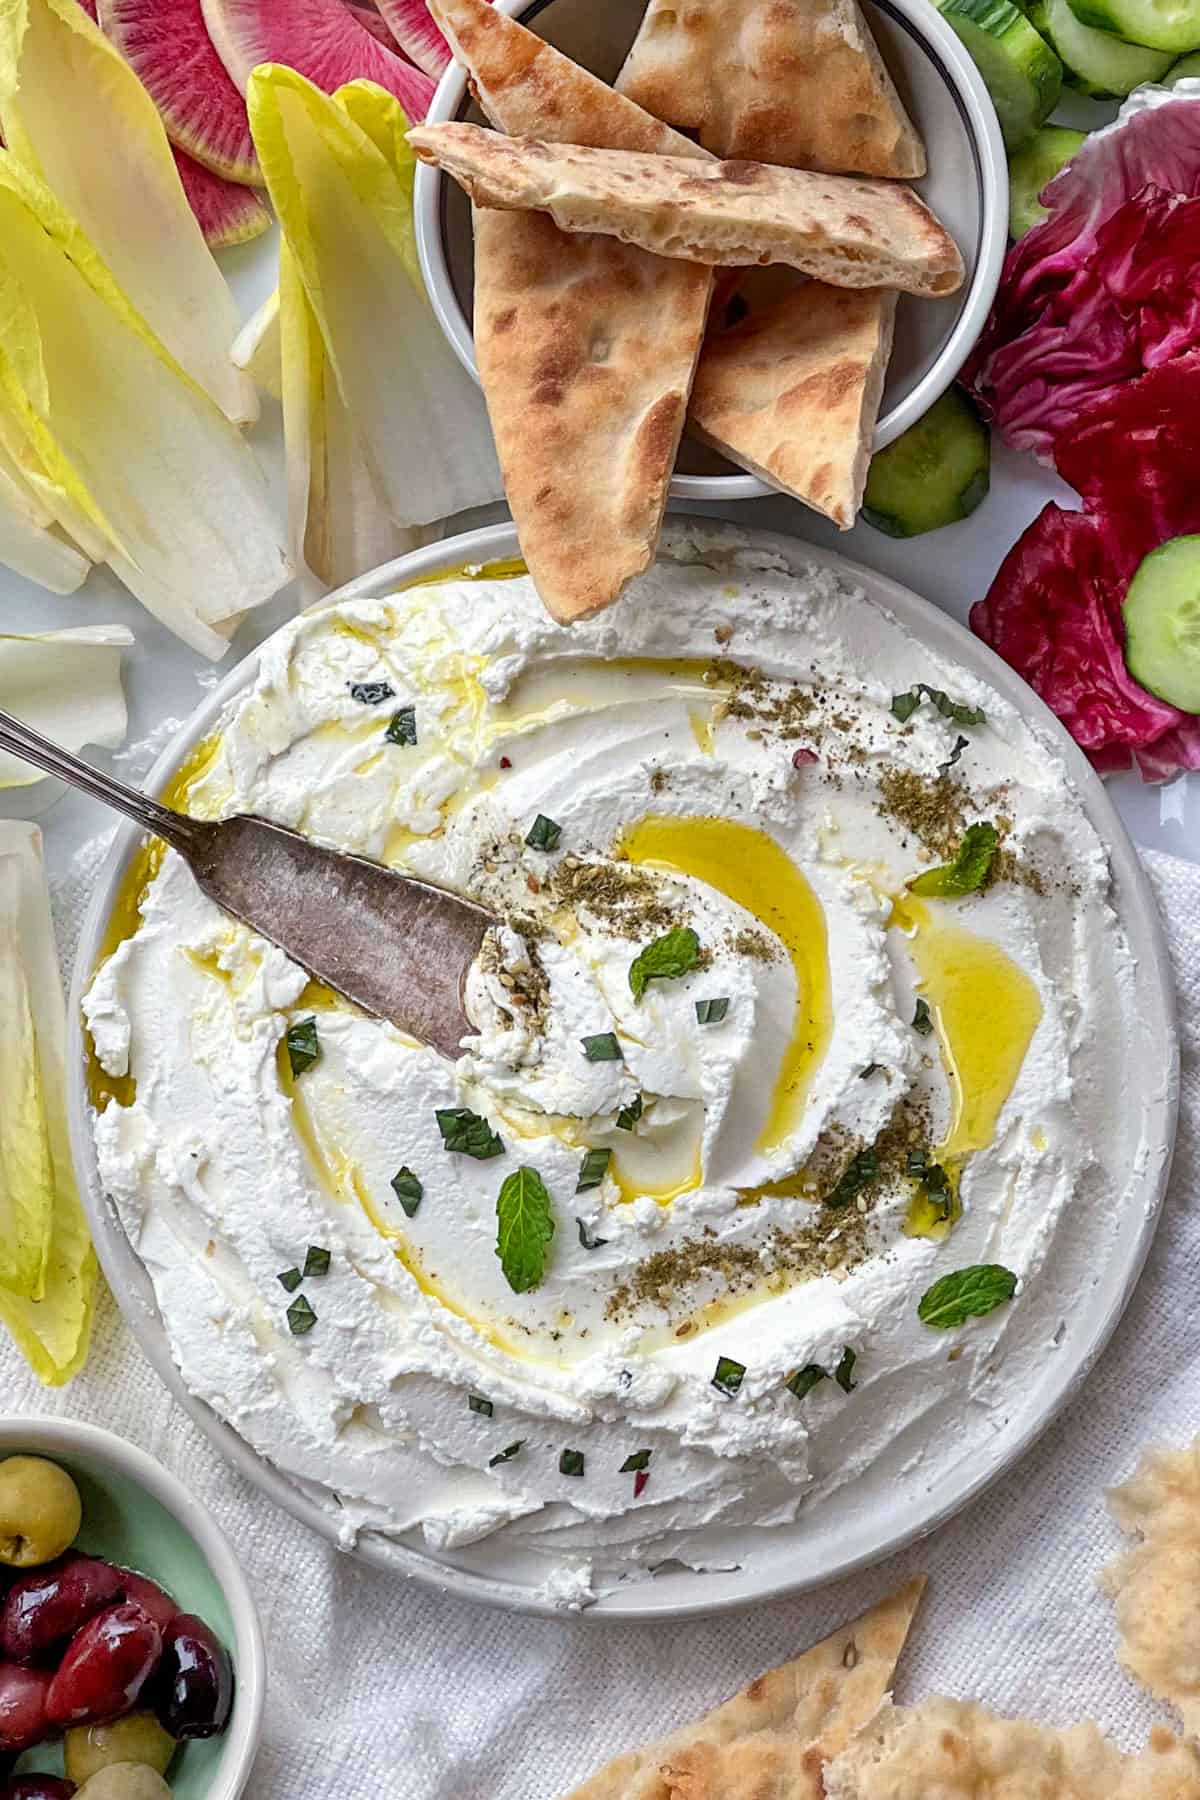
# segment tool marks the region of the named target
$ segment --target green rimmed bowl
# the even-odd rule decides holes
[[[83,1525],[75,1547],[148,1576],[171,1593],[183,1609],[204,1618],[229,1651],[235,1670],[235,1701],[228,1729],[220,1737],[183,1744],[167,1774],[174,1800],[236,1800],[246,1788],[259,1741],[265,1695],[265,1651],[255,1603],[230,1543],[207,1511],[179,1481],[138,1447],[103,1429],[59,1418],[0,1417],[0,1462],[15,1454],[39,1455],[62,1465],[77,1483],[83,1503]],[[62,1771],[61,1747],[55,1744],[26,1754],[17,1763],[17,1771]]]

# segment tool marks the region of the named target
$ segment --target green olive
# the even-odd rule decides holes
[[[81,1787],[76,1790],[75,1800],[171,1800],[171,1789],[160,1774],[145,1765],[127,1762],[109,1765],[96,1773]]]
[[[76,1727],[67,1731],[64,1742],[64,1764],[67,1777],[80,1786],[99,1771],[113,1764],[129,1763],[145,1765],[158,1774],[164,1774],[176,1750],[176,1742],[149,1712],[131,1714],[106,1724]]]
[[[52,1561],[70,1547],[79,1532],[82,1520],[82,1505],[78,1489],[69,1474],[53,1462],[37,1457],[17,1455],[0,1462],[0,1564],[21,1568],[33,1568]]]

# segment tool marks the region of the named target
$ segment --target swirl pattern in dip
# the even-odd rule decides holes
[[[354,1010],[202,898],[179,858],[165,854],[93,981],[84,1005],[98,1063],[95,1133],[104,1185],[148,1270],[182,1378],[253,1446],[336,1514],[345,1539],[370,1528],[461,1557],[471,1545],[570,1604],[665,1561],[724,1565],[810,1505],[921,1463],[931,1472],[976,1451],[1052,1350],[1087,1237],[1099,1255],[1131,1175],[1110,1040],[1130,991],[1131,960],[1110,903],[1107,859],[1055,749],[977,678],[935,656],[828,568],[792,569],[737,537],[699,525],[669,531],[657,566],[609,614],[568,631],[547,620],[526,577],[498,570],[310,613],[275,635],[184,785],[193,812],[254,811],[476,897],[507,919],[469,976],[468,1009],[478,1029],[457,1065]],[[541,1279],[517,1293],[497,1254],[497,1195],[518,1168],[541,1178],[554,1222]],[[1012,1271],[1016,1297],[956,1332],[923,1323],[919,1300],[946,1273],[984,1263]],[[993,824],[1000,843],[985,887],[957,899],[915,898],[912,878],[949,860],[975,822]],[[699,943],[695,966],[631,992],[630,964],[651,942],[689,928]],[[446,1149],[437,1113],[457,1106],[488,1122],[503,1150],[485,1158]],[[299,1289],[316,1318],[297,1334],[279,1276],[303,1267],[311,1245],[330,1257]],[[320,1058],[294,1073],[285,1035],[312,1019]],[[388,723],[410,706],[417,743],[395,742]],[[589,1060],[591,1037],[620,1050]]]

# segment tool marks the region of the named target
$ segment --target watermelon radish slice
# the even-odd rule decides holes
[[[368,32],[393,53],[399,53],[399,48],[382,16],[370,5],[363,3],[363,0],[342,0],[344,4],[353,16]]]
[[[172,145],[172,150],[186,195],[211,250],[226,248],[250,241],[265,232],[272,222],[272,215],[261,197],[250,187],[228,181],[194,159],[176,145]]]
[[[214,173],[236,183],[261,183],[262,178],[250,133],[245,104],[209,38],[199,0],[99,0],[99,23],[137,74],[155,102],[172,142]]]
[[[430,78],[376,40],[339,0],[202,0],[204,18],[211,38],[231,78],[244,94],[252,71],[258,64],[273,63],[289,66],[327,93],[358,78],[371,80],[395,96],[412,123],[424,118],[435,88]]]
[[[435,80],[439,79],[451,60],[450,46],[435,23],[425,0],[378,0],[378,6],[398,46],[418,67]]]

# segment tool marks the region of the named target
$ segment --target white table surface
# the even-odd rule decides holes
[[[1072,492],[1027,456],[1013,455],[997,443],[993,447],[992,490],[970,520],[909,541],[889,539],[862,522],[845,534],[798,503],[782,498],[713,509],[740,523],[774,528],[837,550],[897,579],[965,622],[970,605],[985,593],[1004,554],[1049,498],[1076,505]],[[251,614],[221,665],[208,664],[167,632],[130,597],[106,568],[96,568],[79,594],[56,597],[0,567],[0,631],[33,632],[91,623],[124,623],[136,634],[136,646],[125,653],[124,674],[130,719],[128,742],[138,744],[163,731],[164,721],[185,719],[199,701],[218,668],[222,673],[295,610],[295,595],[285,594]],[[1152,789],[1131,773],[1112,779],[1109,787],[1137,843],[1200,861],[1200,777],[1185,777]],[[51,874],[64,872],[77,848],[105,824],[94,803],[64,792],[44,811],[50,788],[44,783],[31,803],[29,790],[0,792],[0,814],[40,813]],[[274,233],[221,258],[241,309],[247,316],[275,284],[276,242]],[[284,508],[281,419],[277,403],[266,399],[252,440],[269,473],[282,515]],[[96,762],[108,762],[108,752],[88,751]]]

